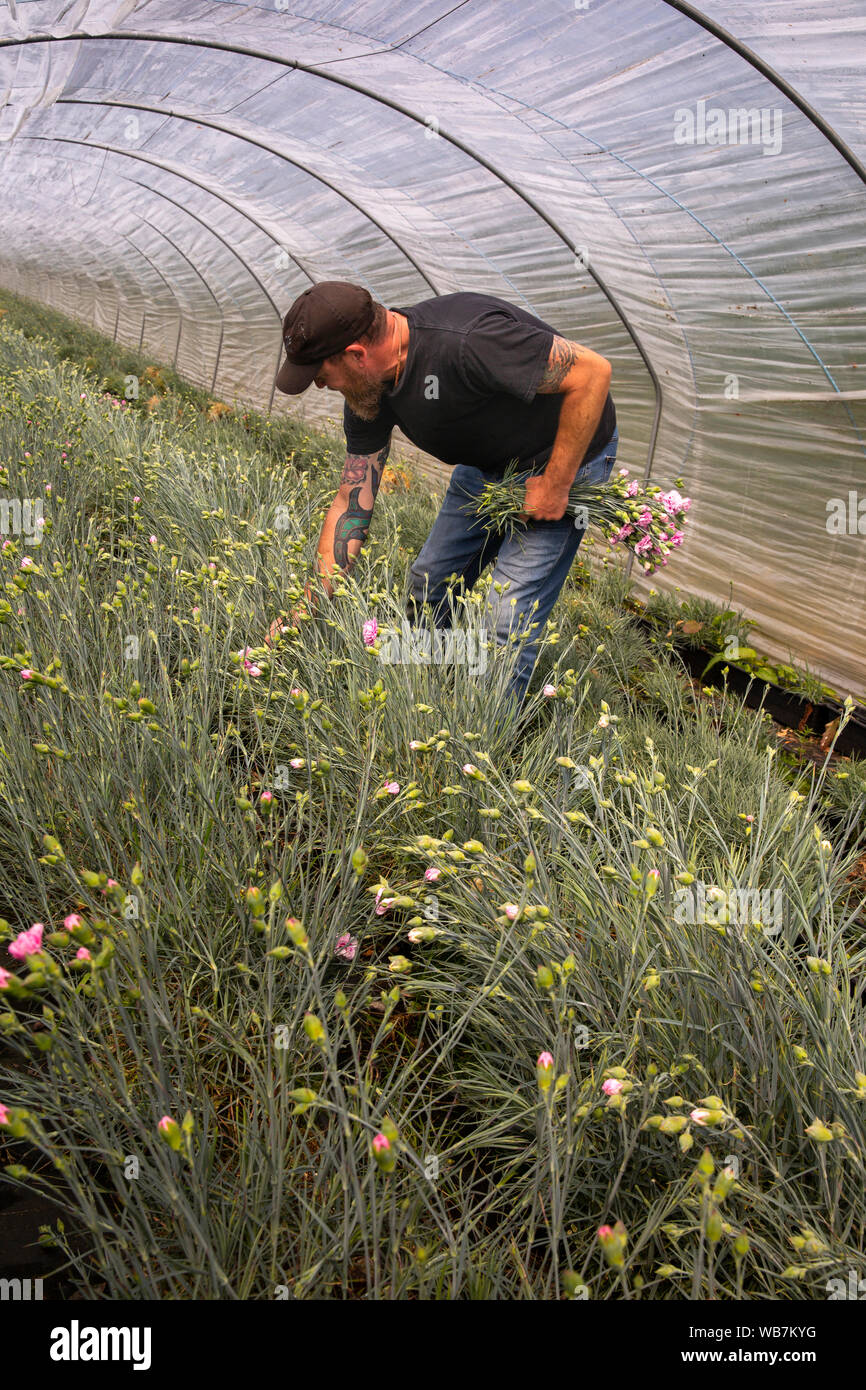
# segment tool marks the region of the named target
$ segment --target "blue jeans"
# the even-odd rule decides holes
[[[571,567],[584,531],[575,527],[574,518],[568,515],[557,521],[531,521],[516,528],[511,537],[486,530],[483,522],[470,508],[471,500],[477,499],[491,475],[469,465],[455,465],[441,508],[426,541],[410,569],[407,614],[411,622],[418,622],[422,604],[430,603],[436,627],[450,627],[451,615],[448,600],[449,581],[456,579],[456,591],[469,590],[489,562],[495,561],[488,598],[496,643],[503,646],[515,632],[521,639],[512,687],[518,706],[522,704],[536,660],[539,638]],[[616,461],[618,430],[602,450],[586,458],[577,476],[577,481],[606,482]]]

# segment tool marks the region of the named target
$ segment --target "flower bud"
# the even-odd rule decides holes
[[[300,949],[306,949],[309,943],[309,938],[301,922],[291,915],[285,922],[286,929],[294,945]]]
[[[427,925],[419,925],[413,927],[407,934],[409,941],[413,944],[420,944],[432,941],[439,933],[435,927]]]
[[[317,1092],[309,1088],[304,1087],[288,1091],[289,1098],[296,1102],[292,1113],[298,1115],[305,1113],[311,1104],[315,1103],[318,1098]]]
[[[167,1115],[162,1117],[158,1123],[158,1130],[163,1139],[167,1142],[173,1151],[179,1152],[182,1146],[182,1132],[176,1121]]]
[[[304,1015],[303,1025],[309,1039],[320,1047],[324,1048],[326,1041],[326,1033],[324,1027],[319,1019],[313,1013],[308,1013]]]
[[[715,1165],[708,1148],[704,1148],[696,1166],[696,1174],[703,1180],[708,1180],[713,1174],[715,1170]]]
[[[824,1143],[832,1141],[834,1136],[831,1130],[824,1124],[816,1118],[811,1125],[807,1127],[805,1132],[815,1141],[820,1143]]]
[[[608,1225],[601,1226],[598,1231],[598,1237],[606,1261],[613,1268],[623,1268],[625,1252],[628,1236],[622,1221],[617,1221],[616,1225],[612,1228]]]
[[[246,903],[248,909],[254,917],[262,917],[265,913],[265,900],[260,888],[256,886],[250,886],[246,891]]]
[[[829,962],[821,958],[813,956],[807,956],[807,964],[811,973],[818,974],[823,974],[827,976],[831,975],[831,966]]]
[[[545,1093],[549,1090],[553,1080],[554,1059],[550,1052],[544,1051],[538,1056],[536,1067],[537,1079],[540,1090]]]
[[[373,1156],[380,1170],[385,1173],[392,1172],[396,1164],[396,1153],[391,1141],[383,1132],[379,1132],[373,1138],[371,1148]]]

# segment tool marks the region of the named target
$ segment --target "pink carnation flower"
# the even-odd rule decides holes
[[[552,1068],[554,1064],[554,1059],[552,1055],[549,1051],[544,1051],[539,1056],[537,1060],[537,1067],[542,1070],[548,1070]]]
[[[376,1153],[387,1152],[391,1146],[387,1136],[380,1132],[376,1134],[372,1142],[373,1149]]]
[[[9,980],[12,978],[10,972],[1,967],[0,968],[0,990],[7,989]]]
[[[441,875],[441,871],[438,867],[432,866],[425,869],[425,880],[429,882],[434,882],[438,880]]]
[[[635,553],[642,554],[653,549],[653,539],[649,536],[644,536],[635,546]]]
[[[630,498],[635,496],[639,489],[639,485],[636,479],[632,479],[625,490],[625,495]]]
[[[82,925],[83,919],[79,913],[69,913],[64,919],[64,927],[67,931],[71,931],[76,928]]]
[[[688,511],[691,505],[691,499],[685,498],[676,489],[672,489],[667,493],[660,494],[659,499],[661,503],[668,515],[673,516],[678,513]]]
[[[613,1078],[603,1081],[602,1090],[606,1095],[611,1096],[619,1094],[623,1088],[623,1081]]]
[[[83,960],[91,960],[91,953],[87,948],[82,946],[76,952],[76,959]]]
[[[395,781],[385,782],[383,790],[391,795],[395,795],[399,794],[400,786],[398,782]]]
[[[335,954],[348,961],[352,961],[356,954],[358,946],[358,940],[348,933],[344,933],[339,938],[335,947]]]
[[[28,955],[39,953],[42,949],[42,940],[44,928],[43,924],[37,922],[31,928],[21,932],[10,944],[8,948],[9,954],[20,960],[24,960]]]
[[[369,646],[373,645],[376,640],[378,632],[378,624],[376,619],[372,618],[363,624],[362,634],[364,643]]]

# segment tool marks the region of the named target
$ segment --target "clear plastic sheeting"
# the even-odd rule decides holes
[[[251,5],[182,0],[33,0],[0,11],[0,284],[64,310],[167,362],[212,392],[268,409],[338,417],[342,399],[312,391],[299,401],[273,394],[282,316],[296,295],[318,279],[349,278],[394,308],[459,288],[486,291],[522,305],[612,360],[623,462],[666,483],[682,474],[695,503],[689,541],[657,583],[733,603],[758,622],[755,641],[772,655],[806,662],[844,693],[866,691],[866,282],[863,234],[866,209],[866,12],[862,3],[710,0],[699,6],[656,0],[420,0]]]

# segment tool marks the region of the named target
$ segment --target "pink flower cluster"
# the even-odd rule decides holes
[[[620,493],[627,506],[617,513],[623,524],[611,528],[606,535],[610,546],[625,543],[642,562],[644,571],[649,574],[659,566],[667,565],[669,552],[683,544],[686,516],[692,504],[691,499],[683,496],[675,488],[665,492],[656,489],[641,494],[637,480],[631,480]]]

